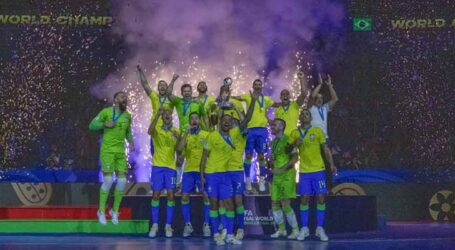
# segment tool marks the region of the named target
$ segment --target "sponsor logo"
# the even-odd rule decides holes
[[[274,220],[272,214],[270,210],[268,215],[259,215],[255,214],[252,210],[246,210],[244,211],[245,219],[245,225],[272,225],[274,224]]]

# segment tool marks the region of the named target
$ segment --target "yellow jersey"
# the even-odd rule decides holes
[[[300,168],[300,173],[309,173],[321,171],[325,169],[324,161],[322,155],[322,145],[326,143],[326,141],[323,130],[318,127],[310,126],[306,128],[298,128],[293,130],[290,137],[293,144],[299,137],[302,141],[302,144],[298,148],[299,152]]]
[[[174,107],[167,97],[168,96],[163,97],[159,96],[157,92],[153,91],[151,91],[150,95],[149,93],[149,98],[151,102],[152,106],[152,116],[151,121],[153,121],[154,117],[160,106],[160,105],[164,106],[162,107],[169,110],[172,112]],[[162,123],[162,119],[159,119],[157,125],[157,127],[161,127]]]
[[[162,126],[157,126],[155,130],[154,130],[152,134],[152,138],[154,145],[155,151],[152,157],[152,166],[166,167],[172,169],[176,169],[175,152],[175,147],[177,143],[177,139],[172,131],[179,132],[176,128],[167,129],[163,129]]]
[[[232,144],[232,140],[229,135],[225,140],[219,131],[213,131],[208,135],[206,144],[203,148],[210,152],[205,167],[205,173],[215,173],[226,172],[228,163],[231,158],[232,153],[233,149],[233,145],[230,145],[229,142]]]
[[[243,171],[244,169],[243,162],[243,158],[246,145],[246,138],[245,134],[242,133],[238,127],[234,127],[236,128],[231,129],[229,133],[231,138],[232,138],[232,143],[234,147],[229,161],[227,167],[227,171]]]
[[[289,105],[285,108],[283,105],[275,109],[275,118],[283,119],[286,123],[286,127],[284,133],[284,134],[289,136],[291,134],[292,130],[296,129],[299,117],[300,107],[297,103],[296,101],[291,101]]]
[[[258,99],[255,104],[256,105],[250,121],[247,126],[249,127],[247,128],[260,127],[266,127],[268,123],[267,114],[266,112],[268,108],[272,107],[274,103],[272,99],[268,96],[261,95]],[[248,108],[251,102],[251,96],[248,92],[248,94],[244,94],[240,96],[246,103]]]
[[[186,161],[184,168],[184,172],[200,172],[200,164],[204,147],[206,143],[209,132],[201,130],[196,134],[188,134],[187,138],[187,142],[184,149],[184,154]]]

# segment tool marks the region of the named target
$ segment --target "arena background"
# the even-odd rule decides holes
[[[134,133],[137,151],[129,155],[130,169],[128,176],[130,182],[149,182],[150,172],[149,137],[145,134],[150,118],[151,106],[137,79],[135,65],[142,64],[153,89],[158,79],[169,80],[173,72],[181,74],[175,90],[183,83],[195,84],[200,80],[208,81],[210,93],[216,94],[224,76],[234,77],[235,94],[250,88],[253,78],[260,77],[266,81],[266,93],[278,100],[279,91],[286,86],[298,93],[298,85],[292,75],[300,68],[307,74],[311,86],[318,72],[330,73],[340,100],[328,119],[332,151],[340,172],[334,183],[340,185],[338,195],[346,191],[377,196],[379,213],[392,220],[409,220],[424,219],[447,220],[454,218],[454,184],[449,184],[455,178],[454,120],[455,36],[455,3],[448,1],[353,1],[327,1],[271,1],[264,5],[256,1],[228,1],[216,4],[196,1],[141,1],[134,4],[129,1],[63,1],[47,3],[36,1],[0,1],[0,81],[1,85],[0,126],[0,173],[2,194],[0,204],[10,205],[24,203],[17,189],[32,190],[33,182],[55,192],[45,195],[36,194],[34,199],[51,204],[62,204],[62,193],[72,193],[71,202],[94,204],[99,171],[98,160],[99,134],[88,131],[88,123],[100,109],[110,104],[113,93],[122,89],[129,93],[129,110],[133,113]],[[450,204],[450,209],[441,213],[443,203]],[[197,17],[192,14],[194,8],[202,9]],[[55,182],[78,182],[70,185]],[[296,5],[302,11],[293,11]],[[327,90],[322,89],[327,99]]]

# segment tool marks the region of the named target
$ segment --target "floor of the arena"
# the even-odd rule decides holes
[[[132,236],[80,234],[48,234],[44,235],[32,234],[0,234],[0,249],[119,249],[158,249],[162,250],[175,249],[211,249],[218,248],[247,249],[251,250],[256,249],[315,249],[319,250],[332,249],[360,249],[364,250],[385,249],[455,249],[455,224],[423,222],[415,223],[394,222],[388,224],[385,229],[367,232],[355,233],[331,234],[329,242],[321,242],[312,236],[304,241],[280,240],[273,240],[265,238],[245,238],[242,245],[232,245],[218,246],[209,238],[190,238],[186,239],[179,237],[150,239],[146,237]]]

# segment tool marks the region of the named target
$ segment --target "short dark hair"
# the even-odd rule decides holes
[[[259,79],[255,79],[253,82],[253,84],[258,81],[262,84],[263,83],[261,79],[257,78]]]
[[[280,118],[275,118],[274,121],[279,121],[283,123],[283,132],[285,130],[286,126],[286,121]]]
[[[192,89],[192,86],[190,84],[186,83],[187,84],[183,84],[181,87],[181,91],[183,91],[184,88],[188,87]]]
[[[194,111],[190,113],[188,117],[190,117],[194,114],[195,114],[199,117],[200,117],[199,113]]]
[[[227,116],[228,117],[232,119],[233,118],[230,114],[224,113],[223,114],[220,119],[220,121],[225,117]]]
[[[125,95],[125,92],[123,91],[119,91],[114,94],[114,99],[116,99],[116,98],[119,94],[124,93]]]

